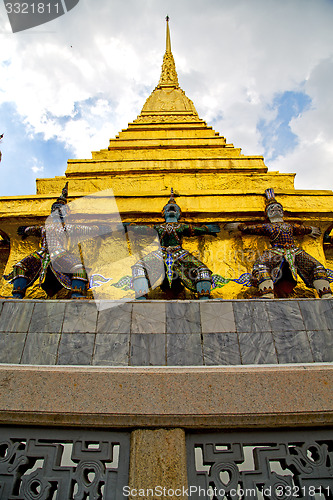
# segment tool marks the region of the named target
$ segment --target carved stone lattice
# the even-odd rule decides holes
[[[243,500],[247,499],[270,500],[291,500],[297,498],[310,500],[333,499],[333,431],[322,430],[318,431],[309,430],[301,432],[294,431],[256,432],[249,431],[240,433],[187,434],[188,474],[188,483],[192,487],[190,499],[225,500]]]
[[[122,487],[128,484],[129,452],[129,433],[122,433],[101,431],[46,429],[10,428],[0,428],[0,500],[7,500],[110,500],[118,500],[123,499]]]

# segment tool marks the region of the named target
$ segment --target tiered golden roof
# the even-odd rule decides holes
[[[166,51],[164,55],[160,80],[158,84],[146,101],[139,116],[126,129],[121,131],[115,139],[111,139],[108,148],[92,153],[92,160],[69,160],[66,174],[67,178],[89,177],[93,174],[102,175],[109,173],[115,174],[126,172],[130,175],[135,172],[145,175],[173,173],[185,175],[210,172],[215,177],[217,173],[234,172],[268,173],[262,156],[243,156],[239,148],[234,148],[233,144],[227,144],[226,140],[200,119],[193,103],[179,86],[177,73],[171,47],[169,24],[167,19]],[[293,185],[293,175],[283,175],[282,185],[288,184],[291,189]],[[160,189],[155,189],[155,179],[152,185],[152,193],[158,196]],[[180,190],[179,179],[175,179],[175,186]],[[123,177],[124,187],[127,183]],[[165,191],[169,191],[168,185]]]

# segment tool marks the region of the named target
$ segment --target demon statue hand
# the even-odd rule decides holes
[[[68,251],[68,241],[72,234],[78,235],[83,234],[93,236],[99,228],[93,226],[73,225],[66,223],[66,215],[70,211],[67,204],[68,188],[67,182],[61,195],[51,207],[51,215],[47,220],[47,229],[43,226],[21,226],[17,229],[23,240],[29,236],[36,236],[40,238],[40,249],[34,252],[15,264],[11,273],[4,278],[13,283],[12,297],[22,299],[25,295],[26,291],[37,279],[42,289],[51,297],[63,287],[71,291],[71,298],[79,298],[84,295],[88,281],[86,272],[78,254]]]
[[[181,210],[175,201],[172,188],[171,195],[169,200],[162,210],[162,215],[166,222],[153,226],[157,234],[161,245],[159,250],[152,252],[141,259],[132,267],[133,286],[137,300],[145,300],[149,289],[148,283],[154,273],[154,269],[161,269],[161,262],[163,263],[162,272],[165,273],[165,282],[167,281],[168,288],[175,286],[176,280],[190,290],[196,293],[199,299],[209,299],[212,280],[212,272],[198,259],[186,250],[182,248],[182,242],[183,236],[199,236],[209,234],[215,235],[221,230],[217,224],[209,224],[199,227],[188,224],[178,222],[181,215]],[[153,286],[155,283],[149,283]],[[159,274],[158,270],[155,275]]]
[[[314,238],[320,237],[321,232],[319,228],[295,224],[291,224],[284,221],[283,206],[275,200],[274,189],[267,189],[265,193],[266,199],[266,214],[269,222],[261,224],[249,225],[237,222],[229,223],[223,227],[229,232],[238,230],[245,234],[263,235],[269,237],[271,248],[264,251],[254,264],[252,272],[253,282],[259,289],[262,298],[274,298],[274,290],[278,297],[286,297],[296,285],[298,274],[309,288],[315,288],[321,298],[332,298],[331,290],[327,277],[327,272],[323,265],[303,250],[295,245],[294,235],[308,235]]]

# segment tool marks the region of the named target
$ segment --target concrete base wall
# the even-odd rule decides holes
[[[307,426],[331,425],[333,421],[333,366],[328,364],[316,364],[306,365],[235,367],[128,367],[124,368],[84,367],[0,366],[0,424],[130,428],[178,427],[202,429]]]

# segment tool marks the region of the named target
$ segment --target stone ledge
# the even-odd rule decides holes
[[[43,365],[144,366],[185,366],[236,365],[333,362],[333,300],[306,299],[288,300],[221,300],[199,301],[132,301],[128,302],[52,300],[8,300],[0,300],[0,363]]]
[[[171,368],[135,367],[131,368],[87,367],[60,367],[0,366],[0,424],[93,426],[120,428],[143,427],[224,428],[247,427],[324,426],[333,425],[333,396],[331,388],[333,383],[333,366],[328,364],[308,365],[237,367],[185,367]]]

